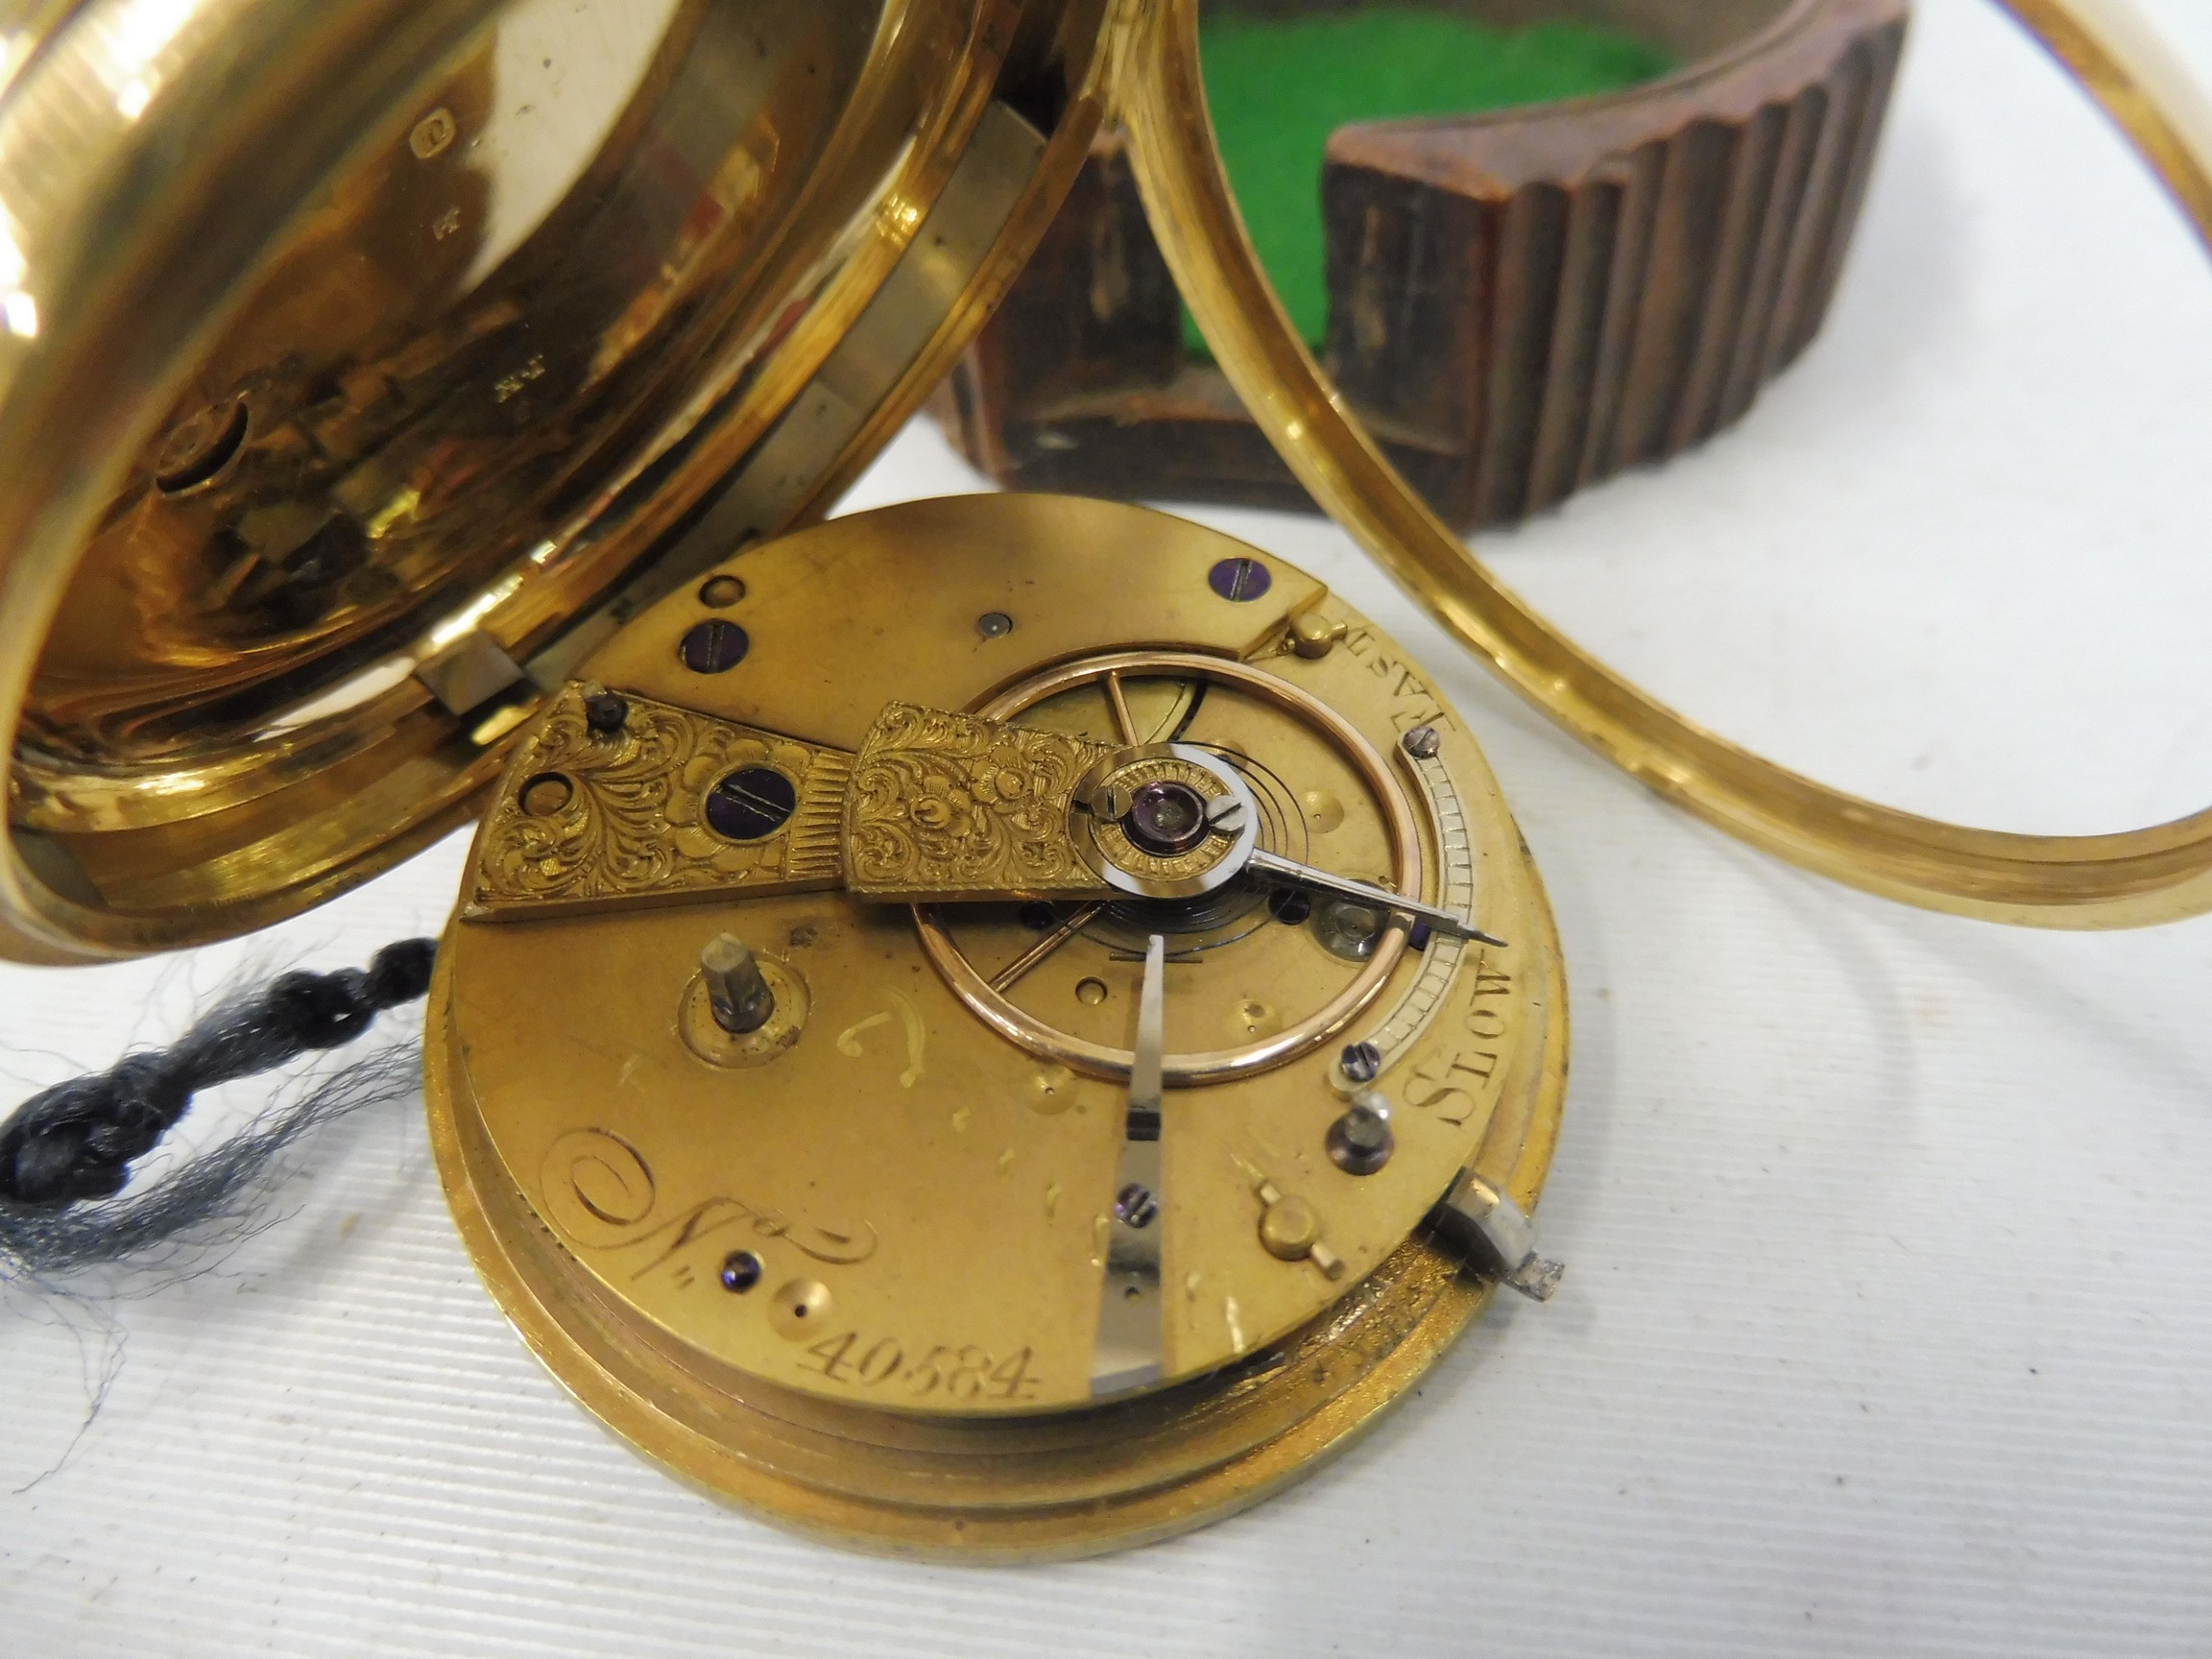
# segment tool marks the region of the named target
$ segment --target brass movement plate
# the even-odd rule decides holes
[[[661,603],[598,654],[518,749],[480,837],[469,907],[450,928],[432,999],[429,1094],[440,1165],[477,1266],[535,1349],[588,1407],[677,1471],[781,1520],[872,1548],[1006,1555],[1082,1553],[1189,1527],[1279,1485],[1396,1397],[1479,1306],[1484,1289],[1423,1237],[1424,1218],[1467,1169],[1532,1207],[1548,1163],[1563,1088],[1565,1012],[1551,922],[1534,874],[1478,748],[1416,665],[1362,617],[1291,568],[1195,525],[1105,502],[982,496],[910,504],[805,531],[727,563],[745,597],[717,607],[690,590]],[[554,758],[614,756],[625,739],[589,732],[583,698],[614,696],[645,736],[685,718],[718,744],[665,742],[665,791],[635,754],[615,764],[634,799],[671,803],[664,839],[702,871],[718,866],[688,804],[727,773],[781,754],[800,801],[821,756],[933,753],[899,788],[948,826],[1079,778],[1100,754],[1172,741],[1231,766],[1261,805],[1268,850],[1433,902],[1458,895],[1508,947],[1406,944],[1407,926],[1249,877],[1190,900],[880,902],[841,882],[595,885],[589,904],[489,916],[483,873],[516,867],[517,826],[558,824],[585,794],[547,788]],[[1127,1056],[1149,933],[1165,937],[1158,1380],[1131,1393],[1094,1395],[1092,1360],[1129,1102],[1128,1070],[1065,1064],[1058,1036]],[[1373,1028],[1390,1043],[1381,1078],[1395,1146],[1379,1171],[1353,1175],[1328,1150],[1351,1094],[1337,1056]],[[758,953],[785,1022],[725,1042],[701,989],[702,949],[728,932]],[[924,942],[931,934],[1036,1027],[991,1020]],[[711,619],[745,631],[742,660],[704,673],[683,644]],[[1346,625],[1342,641],[1318,659],[1291,649],[1292,618],[1318,612]],[[640,857],[629,840],[562,841],[557,865]],[[1243,1045],[1264,1058],[1219,1074],[1185,1062]],[[1327,1041],[1268,1045],[1332,1009]],[[1401,744],[1418,727],[1441,740],[1426,762]],[[848,865],[870,820],[849,817]],[[1230,560],[1266,580],[1220,582]]]

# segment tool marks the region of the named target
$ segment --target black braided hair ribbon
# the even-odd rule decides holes
[[[116,1195],[130,1179],[132,1163],[150,1151],[186,1113],[197,1091],[274,1069],[309,1051],[335,1048],[362,1035],[379,1013],[426,995],[437,941],[415,937],[380,949],[365,971],[289,972],[205,1015],[169,1048],[128,1055],[108,1070],[65,1080],[26,1100],[0,1127],[0,1200],[23,1207],[54,1207]]]

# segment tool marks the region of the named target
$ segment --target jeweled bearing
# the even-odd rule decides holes
[[[1143,851],[1161,856],[1176,856],[1197,847],[1207,836],[1206,799],[1192,786],[1170,779],[1148,783],[1135,791],[1128,810],[1121,823],[1132,843]]]

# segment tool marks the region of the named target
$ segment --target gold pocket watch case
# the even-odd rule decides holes
[[[282,8],[238,0],[100,0],[0,19],[0,444],[12,458],[0,500],[1,714],[14,737],[8,855],[0,860],[0,949],[20,960],[81,961],[190,945],[259,927],[353,886],[473,816],[515,732],[581,659],[651,602],[749,541],[820,515],[932,386],[1022,260],[1080,161],[1102,112],[1101,12],[1079,0],[818,0],[778,7],[708,0],[362,0]]]
[[[870,1548],[988,1556],[1074,1554],[1170,1533],[1262,1497],[1340,1444],[1413,1382],[1488,1294],[1473,1262],[1542,1296],[1555,1274],[1526,1235],[1556,1133],[1566,1067],[1564,988],[1543,890],[1479,750],[1415,662],[1310,577],[1211,531],[1136,508],[1062,498],[978,496],[922,502],[831,522],[757,549],[651,610],[588,661],[516,752],[479,834],[431,998],[429,1095],[440,1166],[478,1269],[539,1355],[591,1411],[679,1473],[780,1519]]]

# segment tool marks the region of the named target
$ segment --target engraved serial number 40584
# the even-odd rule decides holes
[[[1025,1346],[1001,1358],[973,1344],[954,1348],[938,1344],[910,1364],[901,1342],[886,1335],[864,1345],[860,1333],[848,1331],[810,1344],[801,1364],[838,1383],[875,1388],[896,1385],[916,1399],[939,1395],[957,1401],[1014,1401],[1034,1398],[1039,1381],[1028,1373],[1033,1350]]]

